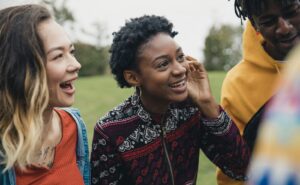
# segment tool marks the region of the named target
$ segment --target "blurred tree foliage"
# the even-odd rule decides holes
[[[205,47],[203,51],[204,53],[204,64],[207,70],[222,70],[227,71],[230,69],[241,60],[242,35],[243,28],[240,26],[234,26],[225,24],[218,27],[214,26],[211,27],[207,36],[205,40]]]
[[[76,50],[75,55],[78,61],[81,63],[82,67],[78,74],[81,76],[88,76],[101,74],[105,74],[107,70],[109,57],[108,52],[109,47],[99,47],[99,48],[93,45],[85,43],[79,42],[78,42],[74,44]]]
[[[59,2],[56,0],[41,0],[41,2],[49,6],[53,13],[56,20],[59,24],[63,25],[69,22],[71,24],[75,22],[75,19],[73,14],[70,9],[68,9],[66,4],[67,2],[67,0],[62,0]]]
[[[94,44],[84,42],[79,39],[74,43],[75,49],[76,50],[75,55],[78,61],[81,63],[82,67],[79,73],[80,76],[87,76],[103,74],[107,72],[109,56],[109,52],[108,51],[110,46],[104,45],[102,41],[105,39],[103,27],[100,23],[95,23],[92,26],[96,29],[96,34],[88,33],[81,28],[75,27],[76,20],[74,15],[72,11],[68,8],[67,3],[68,0],[41,0],[41,3],[47,5],[54,15],[55,18],[58,23],[65,27],[68,26],[75,32],[74,29],[81,30],[81,35],[85,35],[91,38],[97,42]]]

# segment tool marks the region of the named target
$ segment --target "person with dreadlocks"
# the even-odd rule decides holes
[[[243,36],[243,57],[242,61],[232,68],[227,74],[223,83],[221,97],[221,104],[226,111],[237,125],[251,148],[255,145],[256,132],[265,108],[265,106],[277,91],[278,85],[278,81],[282,79],[281,71],[285,64],[285,57],[289,52],[300,40],[299,34],[300,30],[300,4],[299,0],[235,0],[234,4],[236,15],[242,20],[248,20]],[[234,180],[225,175],[218,169],[217,176],[218,185],[240,185],[245,182]]]

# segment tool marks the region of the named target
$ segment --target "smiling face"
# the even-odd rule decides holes
[[[49,107],[66,107],[70,106],[74,103],[74,99],[75,89],[74,82],[78,76],[78,72],[81,66],[73,55],[74,51],[74,47],[66,33],[62,27],[53,20],[50,19],[43,22],[38,25],[38,33],[42,41],[45,53],[46,53],[46,69],[48,84],[50,98],[49,101]]]
[[[151,38],[148,42],[140,47],[137,61],[139,70],[137,74],[137,81],[139,82],[138,86],[140,87],[141,93],[141,97],[142,101],[146,108],[159,111],[167,107],[169,103],[173,102],[177,102],[185,100],[188,96],[187,85],[187,63],[185,59],[184,54],[182,50],[169,34],[159,33]]]
[[[253,21],[255,26],[258,31],[262,34],[266,41],[265,48],[268,53],[276,60],[283,60],[291,49],[300,41],[299,32],[300,34],[300,1],[296,0],[288,4],[290,5],[284,6],[280,5],[278,1],[272,0],[267,0],[267,5],[264,11],[259,15],[253,15]]]

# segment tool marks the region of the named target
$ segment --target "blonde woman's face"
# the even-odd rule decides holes
[[[74,83],[78,76],[78,72],[81,66],[74,56],[74,47],[64,29],[52,19],[50,19],[41,23],[38,27],[38,32],[43,44],[47,59],[46,68],[49,92],[50,97],[49,102],[49,107],[66,107],[70,106],[74,103],[75,87]]]

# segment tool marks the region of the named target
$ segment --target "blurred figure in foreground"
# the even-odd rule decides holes
[[[285,72],[285,76],[282,82],[282,88],[267,107],[258,135],[257,142],[255,147],[253,159],[251,163],[249,172],[250,176],[249,185],[293,185],[300,184],[300,106],[300,47],[297,47],[288,58],[289,63]]]

